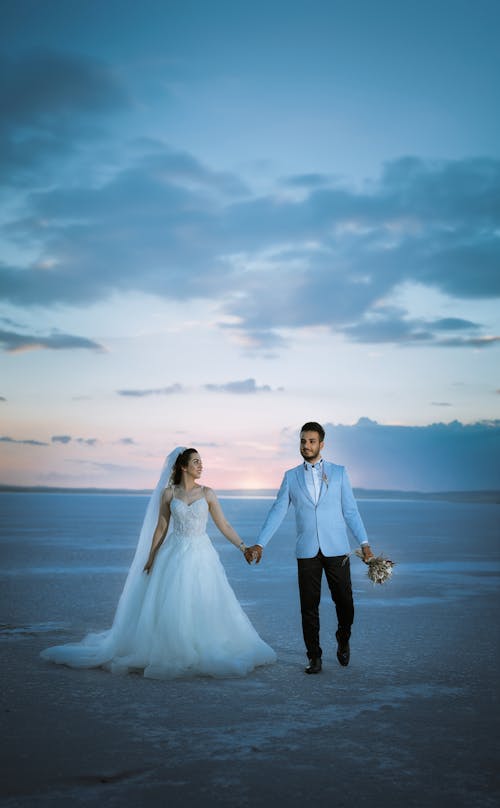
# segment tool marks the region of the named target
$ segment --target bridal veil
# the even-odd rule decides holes
[[[86,668],[103,666],[113,668],[112,660],[121,656],[128,648],[130,637],[134,635],[148,584],[148,577],[143,571],[149,552],[153,535],[157,522],[162,494],[169,481],[175,461],[185,447],[177,447],[166,457],[157,485],[150,498],[142,526],[135,554],[119,601],[111,628],[103,632],[88,634],[78,643],[55,646],[46,649],[40,654],[44,659],[78,668]]]

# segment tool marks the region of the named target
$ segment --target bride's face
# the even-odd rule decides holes
[[[184,469],[186,473],[194,479],[198,479],[201,475],[203,470],[203,466],[201,458],[198,453],[193,453],[190,457],[189,461],[185,469]]]

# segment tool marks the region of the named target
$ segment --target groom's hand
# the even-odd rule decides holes
[[[369,545],[365,544],[361,547],[363,554],[363,560],[366,564],[369,560],[369,559],[374,557],[374,555]]]
[[[250,565],[254,560],[257,564],[261,561],[263,549],[260,545],[255,545],[248,547],[245,551],[245,558]]]

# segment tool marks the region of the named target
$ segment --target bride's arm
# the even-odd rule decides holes
[[[213,521],[224,536],[227,539],[236,547],[244,553],[246,546],[238,534],[227,520],[224,515],[223,511],[215,494],[210,488],[205,488],[205,495]]]
[[[167,533],[170,519],[170,504],[173,492],[169,489],[165,489],[162,496],[158,520],[153,536],[148,559],[144,567],[144,571],[149,574],[154,562],[155,556],[164,540]]]

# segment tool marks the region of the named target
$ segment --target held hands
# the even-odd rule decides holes
[[[253,545],[245,549],[244,554],[246,560],[248,564],[252,564],[252,562],[260,563],[262,557],[263,549],[260,545]]]

